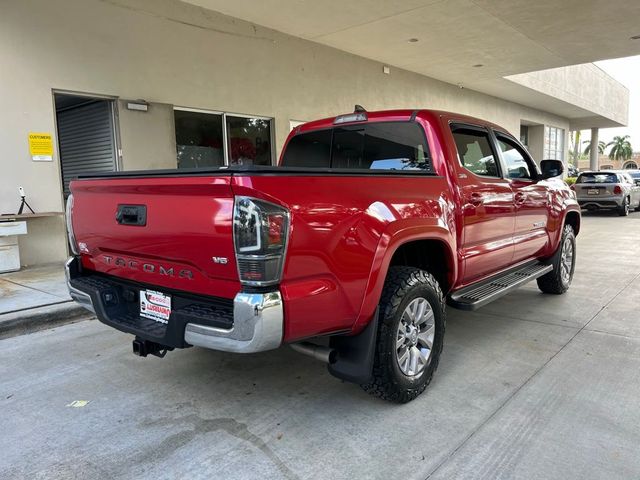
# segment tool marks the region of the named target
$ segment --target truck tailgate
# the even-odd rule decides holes
[[[83,267],[137,282],[200,294],[231,298],[240,290],[235,262],[232,229],[233,195],[228,174],[200,176],[182,176],[91,179],[72,182],[73,204],[73,228],[82,258]]]

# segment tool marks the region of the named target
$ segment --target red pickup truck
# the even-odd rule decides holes
[[[73,180],[67,206],[68,233],[73,254],[66,266],[71,297],[95,313],[101,322],[134,335],[134,354],[163,356],[170,349],[197,346],[230,352],[249,353],[274,349],[284,344],[325,361],[332,375],[360,384],[374,395],[397,402],[411,401],[425,389],[438,365],[445,331],[445,303],[467,311],[481,306],[535,278],[541,291],[560,295],[569,288],[575,267],[575,238],[580,228],[580,210],[572,192],[560,178],[564,168],[559,160],[544,160],[540,170],[524,147],[502,127],[475,118],[432,110],[366,112],[359,106],[354,113],[303,124],[290,133],[277,167],[240,166],[192,170],[121,172]]]

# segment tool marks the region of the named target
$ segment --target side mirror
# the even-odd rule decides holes
[[[542,175],[542,179],[547,179],[563,175],[564,170],[564,166],[563,162],[559,160],[547,159],[540,162]]]

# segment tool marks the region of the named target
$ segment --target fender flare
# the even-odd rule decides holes
[[[458,262],[455,253],[457,243],[453,234],[440,220],[433,218],[427,219],[414,219],[407,221],[399,221],[391,223],[384,231],[378,243],[361,306],[360,311],[352,327],[352,333],[357,333],[364,329],[376,311],[382,292],[391,260],[398,249],[405,244],[416,241],[427,240],[437,241],[442,244],[447,254],[448,274],[449,281],[452,286],[458,275]]]
[[[579,208],[577,205],[569,204],[570,205],[565,205],[561,216],[559,217],[558,228],[554,230],[553,235],[551,242],[550,255],[554,254],[558,248],[562,237],[562,232],[567,220],[568,215],[571,213],[576,213],[578,217],[578,231],[575,232],[577,237],[577,235],[580,229],[581,221],[581,213]]]
[[[566,220],[570,212],[571,213],[576,213],[578,217],[578,229],[575,233],[576,237],[579,232],[581,225],[581,211],[579,207],[575,205],[568,205],[566,208],[562,218],[562,226],[566,225]]]

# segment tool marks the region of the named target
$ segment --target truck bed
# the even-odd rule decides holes
[[[350,331],[364,314],[368,319],[373,312],[362,308],[371,274],[380,242],[385,240],[387,227],[393,222],[395,229],[429,225],[440,226],[454,210],[444,205],[453,200],[442,193],[449,191],[445,178],[426,173],[267,167],[252,166],[201,170],[162,170],[95,175],[72,182],[71,189],[74,196],[73,225],[84,268],[158,289],[170,289],[231,300],[241,289],[233,244],[233,204],[236,196],[254,197],[287,207],[291,215],[290,232],[280,290],[285,301],[285,316],[294,320],[285,324],[285,339],[292,340],[323,332]],[[144,226],[117,224],[116,214],[120,205],[145,205],[147,220]],[[333,305],[328,319],[326,305]]]

